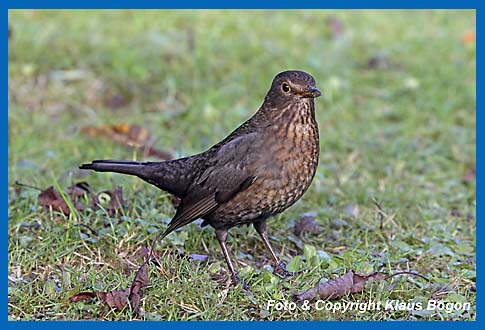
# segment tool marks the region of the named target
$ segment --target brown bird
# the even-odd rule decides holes
[[[175,215],[161,238],[175,230],[200,218],[204,220],[202,226],[209,225],[213,227],[235,284],[241,283],[231,260],[226,243],[228,231],[231,227],[252,223],[269,251],[275,264],[275,273],[286,274],[285,266],[276,255],[270,244],[266,230],[266,221],[270,216],[280,213],[300,199],[311,183],[317,169],[319,153],[319,136],[317,123],[315,117],[314,98],[321,95],[312,76],[302,71],[286,71],[280,73],[275,77],[260,109],[250,118],[223,140],[206,151],[196,155],[179,159],[161,162],[141,162],[106,160],[96,160],[89,164],[83,164],[79,168],[105,172],[113,172],[134,175],[181,199]]]

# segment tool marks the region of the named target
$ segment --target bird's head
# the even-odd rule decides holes
[[[265,101],[274,106],[279,106],[290,103],[299,103],[308,101],[320,96],[321,94],[320,90],[316,88],[315,79],[309,74],[305,72],[292,70],[282,72],[275,76],[270,89],[267,94]]]

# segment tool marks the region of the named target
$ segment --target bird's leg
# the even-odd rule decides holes
[[[295,274],[286,270],[286,266],[278,257],[274,251],[269,241],[268,236],[266,230],[266,220],[261,220],[253,223],[254,227],[260,236],[264,243],[266,248],[270,253],[275,265],[274,273],[281,276],[290,276]]]
[[[238,275],[230,258],[229,252],[226,243],[228,232],[226,229],[217,229],[215,232],[220,245],[224,255],[226,262],[231,273],[231,279],[234,285],[237,285],[241,283],[241,281]],[[249,287],[243,281],[243,287],[245,290],[249,290]]]

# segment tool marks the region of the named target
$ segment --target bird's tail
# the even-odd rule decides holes
[[[144,171],[147,163],[141,162],[128,161],[108,160],[95,160],[90,163],[83,164],[78,168],[88,170],[93,170],[99,172],[113,172],[126,174],[138,176],[142,176],[145,174]]]
[[[178,197],[184,196],[189,184],[192,182],[195,171],[194,168],[197,168],[197,158],[187,157],[174,160],[159,162],[141,162],[131,161],[109,160],[95,160],[90,163],[83,164],[78,168],[88,170],[93,170],[99,172],[112,172],[136,176],[153,185]]]

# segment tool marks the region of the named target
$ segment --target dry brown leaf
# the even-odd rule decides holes
[[[116,290],[108,292],[101,292],[97,293],[97,296],[103,301],[108,304],[109,307],[119,310],[122,310],[127,304],[127,299],[129,295],[130,291],[131,288],[127,288],[123,290]]]
[[[80,292],[75,295],[71,297],[70,298],[70,302],[77,302],[83,300],[88,300],[94,298],[98,296],[98,293],[96,292]]]
[[[129,146],[139,147],[147,143],[151,139],[151,135],[148,129],[136,125],[120,124],[115,125],[103,125],[98,127],[86,126],[81,129],[81,131],[93,137],[98,137],[100,136],[107,137],[118,143]]]
[[[295,295],[294,297],[297,301],[310,300],[315,299],[318,294],[319,299],[326,300],[337,299],[351,293],[357,293],[363,291],[368,281],[372,279],[376,281],[384,279],[388,276],[378,272],[376,272],[366,275],[355,273],[352,269],[349,272],[342,276],[323,283],[319,283],[316,287]]]
[[[143,292],[142,290],[146,287],[150,285],[150,281],[147,268],[147,263],[143,263],[143,264],[138,270],[136,274],[130,291],[129,298],[130,303],[132,307],[137,311],[138,309],[139,303],[142,297]]]
[[[378,272],[375,272],[367,275],[355,273],[352,269],[349,272],[342,276],[324,283],[319,283],[316,287],[294,295],[293,297],[296,301],[311,300],[315,299],[317,295],[323,300],[328,300],[337,299],[349,294],[358,293],[364,290],[366,285],[369,280],[377,281],[384,280],[400,275],[411,275],[419,277],[426,281],[430,281],[428,279],[419,273],[407,271],[400,271],[389,275]]]
[[[118,310],[124,309],[127,306],[128,302],[135,312],[139,312],[139,304],[143,295],[143,289],[150,285],[150,281],[147,269],[147,264],[145,261],[137,271],[131,286],[123,290],[116,290],[105,292],[80,292],[70,298],[70,302],[76,302],[82,300],[86,300],[98,297],[112,308]],[[142,256],[146,257],[146,248],[141,251]]]
[[[38,201],[39,205],[47,207],[51,207],[55,210],[60,211],[68,215],[70,212],[69,208],[65,202],[62,197],[53,186],[51,186],[41,192],[38,197]]]
[[[92,137],[103,137],[108,138],[117,143],[125,146],[139,148],[148,156],[156,157],[162,160],[168,160],[173,158],[172,154],[166,151],[155,149],[153,146],[154,141],[153,140],[150,131],[146,128],[135,125],[131,125],[122,123],[124,124],[110,125],[103,125],[98,127],[86,126],[81,129],[82,132]]]
[[[64,213],[65,215],[69,215],[70,211],[69,207],[58,191],[52,186],[51,186],[41,192],[38,197],[38,201],[39,205]],[[73,199],[73,204],[75,208],[79,211],[84,210],[84,206],[79,202]]]

